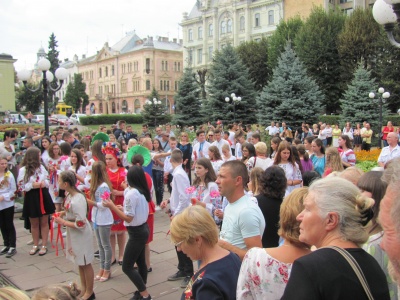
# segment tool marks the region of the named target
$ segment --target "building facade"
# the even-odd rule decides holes
[[[15,77],[14,64],[17,60],[12,58],[12,56],[8,54],[2,53],[0,56],[0,111],[4,112],[8,110],[11,111],[15,111],[16,107],[15,90]]]
[[[140,39],[133,30],[126,34],[124,38],[111,47],[106,43],[96,55],[81,59],[78,63],[78,71],[86,84],[86,92],[89,97],[89,104],[86,108],[86,114],[135,113],[140,113],[153,88],[159,93],[161,102],[166,106],[169,113],[173,113],[174,105],[174,96],[178,89],[178,83],[183,73],[182,43],[176,39],[170,40],[164,37]]]
[[[76,55],[75,54],[72,61],[68,60],[70,59],[66,59],[61,64],[60,62],[59,67],[65,68],[67,70],[68,74],[67,78],[64,81],[62,86],[60,90],[56,92],[55,96],[59,99],[57,100],[65,102],[64,99],[66,93],[67,87],[69,83],[73,83],[74,79],[74,74],[78,74],[78,56]]]
[[[184,13],[181,24],[183,33],[183,39],[184,53],[183,57],[185,66],[190,65],[195,68],[201,68],[209,65],[212,61],[214,51],[220,49],[225,45],[230,44],[235,47],[243,42],[253,40],[258,40],[265,36],[271,35],[275,30],[277,25],[283,17],[283,0],[203,0],[196,3],[190,13]]]

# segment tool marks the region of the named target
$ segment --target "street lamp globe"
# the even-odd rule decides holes
[[[396,23],[397,18],[396,15],[393,10],[392,6],[383,0],[377,0],[374,5],[372,10],[374,19],[376,20],[376,22],[382,25],[393,23]]]
[[[17,75],[18,78],[22,81],[28,81],[31,77],[31,71],[25,69],[20,71],[19,71]]]
[[[400,0],[383,0],[388,4],[396,4],[400,3]]]
[[[68,76],[68,71],[64,68],[59,68],[55,71],[55,75],[58,80],[65,80]]]
[[[46,72],[46,78],[48,82],[52,82],[54,80],[54,76],[49,70],[47,71]]]
[[[230,101],[229,97],[225,97],[225,101],[228,103]]]
[[[373,99],[374,97],[375,99],[375,94],[372,92],[369,93],[369,98]]]
[[[243,99],[241,97],[237,97],[237,101],[239,102]]]
[[[37,65],[38,63],[38,68],[43,71],[46,71],[50,69],[51,65],[51,64],[49,60],[45,58],[41,58],[38,62]]]
[[[231,96],[233,98],[237,97],[236,96],[235,93],[232,93]]]
[[[160,100],[156,103],[159,105],[161,105],[162,102]]]
[[[385,92],[384,88],[380,87],[378,90],[379,93],[382,94]]]
[[[382,96],[385,100],[386,99],[390,97],[390,93],[388,92],[384,92]]]

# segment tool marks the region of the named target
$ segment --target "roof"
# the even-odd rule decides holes
[[[193,6],[193,7],[191,11],[188,16],[188,20],[189,19],[197,18],[202,16],[202,13],[199,11],[197,3]]]
[[[121,53],[125,53],[129,51],[136,45],[136,42],[140,40],[140,37],[136,35],[135,31],[130,31],[132,32],[128,32],[124,38],[123,38],[110,48],[112,48],[112,50],[118,51]]]

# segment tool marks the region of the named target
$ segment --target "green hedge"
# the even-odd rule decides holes
[[[387,115],[389,116],[385,116],[384,119],[385,121],[383,125],[385,126],[386,125],[387,121],[391,121],[393,124],[393,126],[400,126],[400,115]]]
[[[320,116],[319,117],[319,121],[326,124],[332,125],[340,123],[340,115],[322,115]]]
[[[121,120],[125,120],[127,124],[139,124],[143,123],[143,119],[141,115],[139,114],[134,115],[130,114],[110,114],[110,115],[88,116],[84,117],[80,117],[80,121],[81,125],[94,125],[111,124],[115,124],[119,121]]]

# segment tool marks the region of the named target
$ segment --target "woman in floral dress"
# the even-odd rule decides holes
[[[278,233],[284,240],[283,244],[279,247],[275,248],[252,248],[246,254],[243,260],[240,271],[237,286],[237,300],[257,299],[261,300],[265,299],[274,300],[280,299],[284,291],[289,278],[293,262],[298,258],[310,253],[309,246],[299,241],[300,230],[299,223],[296,219],[297,215],[304,209],[303,202],[304,198],[308,192],[308,188],[303,187],[297,189],[284,199],[280,209],[280,215],[281,217],[279,222],[280,228]]]

